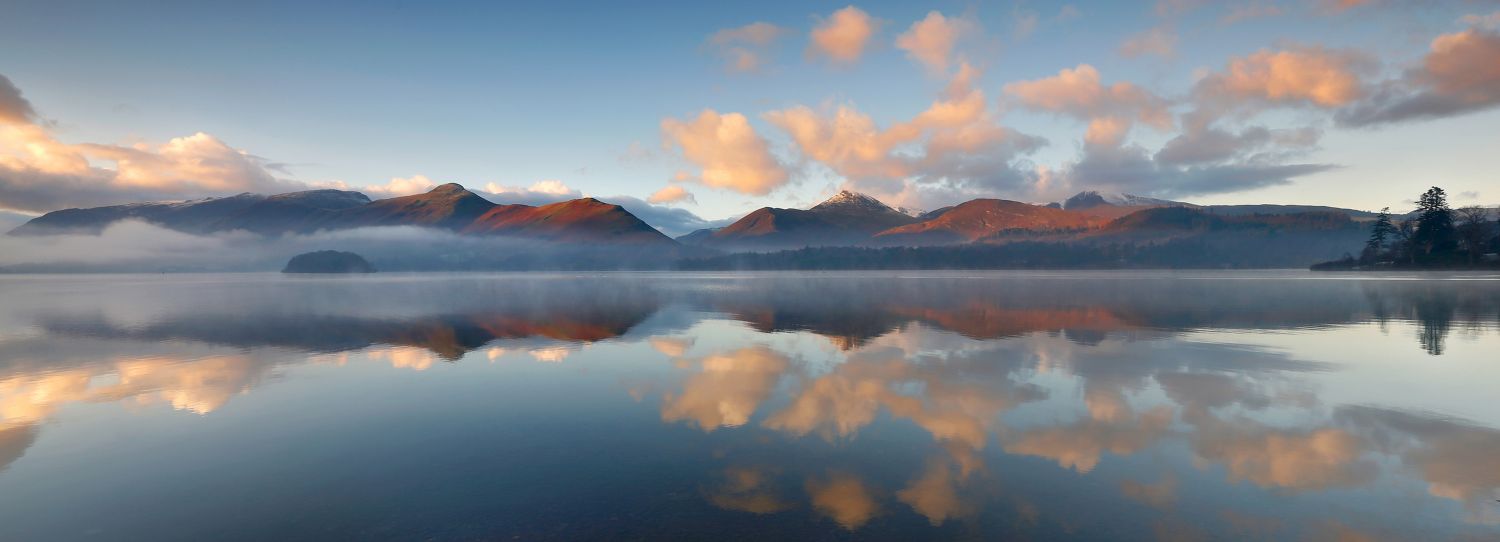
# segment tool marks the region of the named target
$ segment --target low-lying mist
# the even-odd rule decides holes
[[[0,236],[0,272],[231,272],[280,270],[293,255],[320,250],[338,250],[359,253],[382,271],[454,270],[605,269],[655,269],[670,266],[676,254],[670,249],[563,244],[511,238],[461,235],[449,231],[409,226],[367,228],[267,237],[240,231],[201,235],[187,234],[133,219],[114,223],[97,235]]]

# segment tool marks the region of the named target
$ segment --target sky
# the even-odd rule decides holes
[[[1427,186],[1444,186],[1455,205],[1500,203],[1500,2],[1387,0],[1083,2],[640,2],[626,7],[618,2],[235,2],[12,0],[0,8],[0,208],[21,217],[63,208],[321,188],[351,188],[378,198],[421,192],[439,183],[458,182],[499,202],[543,203],[588,195],[622,203],[654,225],[673,220],[675,229],[741,215],[758,207],[807,207],[844,188],[865,192],[894,205],[927,210],[982,196],[1047,203],[1089,189],[1208,203],[1285,203],[1404,209]]]

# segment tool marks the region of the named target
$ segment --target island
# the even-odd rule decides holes
[[[289,260],[282,273],[312,273],[335,274],[358,273],[373,273],[377,270],[363,257],[355,253],[329,250],[299,254]]]

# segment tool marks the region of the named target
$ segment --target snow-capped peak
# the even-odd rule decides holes
[[[870,196],[846,190],[842,190],[837,194],[813,207],[812,210],[860,210],[880,212],[899,212],[889,206]]]
[[[1104,205],[1127,207],[1158,206],[1170,206],[1181,205],[1180,202],[1122,193],[1110,193],[1093,190],[1087,190],[1079,193],[1069,198],[1062,203],[1063,209],[1084,209]]]

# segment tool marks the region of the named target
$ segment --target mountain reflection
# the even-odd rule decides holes
[[[841,531],[900,537],[1009,537],[1199,537],[1322,538],[1383,532],[1396,538],[1482,536],[1500,528],[1500,433],[1494,421],[1432,407],[1446,390],[1412,388],[1410,397],[1367,395],[1360,385],[1403,386],[1366,378],[1356,353],[1322,351],[1298,341],[1340,332],[1367,339],[1397,335],[1409,347],[1400,370],[1420,371],[1427,356],[1468,352],[1452,334],[1493,346],[1500,323],[1500,284],[1475,282],[1110,278],[1087,280],[1018,276],[996,281],[942,276],[911,280],[859,276],[643,277],[455,278],[373,288],[362,282],[283,281],[251,288],[149,282],[126,289],[80,290],[90,301],[20,296],[0,313],[10,332],[0,336],[0,472],[17,468],[69,405],[124,405],[213,416],[235,400],[304,377],[311,368],[339,373],[356,366],[442,373],[448,363],[607,371],[626,360],[650,367],[617,378],[618,397],[592,398],[615,409],[645,408],[653,433],[702,457],[702,465],[681,466],[703,508],[807,527],[804,516]],[[1478,366],[1470,352],[1442,360]]]

